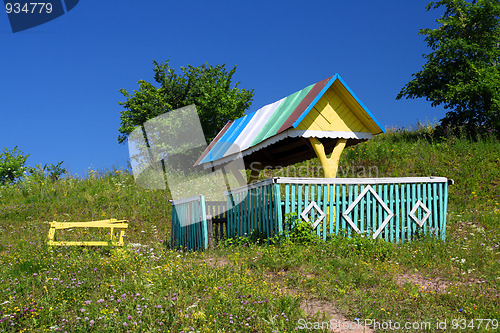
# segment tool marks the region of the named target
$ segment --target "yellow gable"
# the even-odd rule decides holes
[[[355,103],[348,98],[342,98],[339,96],[346,96],[346,94],[334,84],[327,91],[310,111],[297,127],[296,129],[301,130],[331,131],[352,132],[358,132],[373,133],[363,122],[363,118],[366,118],[363,110]]]

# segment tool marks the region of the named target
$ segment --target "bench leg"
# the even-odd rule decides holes
[[[123,235],[124,237],[125,230],[122,229],[120,232],[118,245],[121,246],[123,246],[124,242],[123,241]]]
[[[56,228],[52,227],[49,229],[48,236],[48,244],[51,245],[51,244],[54,240],[55,234],[55,229]]]

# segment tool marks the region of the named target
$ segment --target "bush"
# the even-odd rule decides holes
[[[266,233],[256,229],[244,237],[238,236],[223,240],[220,245],[224,248],[231,247],[237,247],[263,244],[286,245],[297,244],[306,245],[316,243],[320,241],[311,224],[298,218],[295,213],[286,215],[284,225],[283,232],[268,239]]]
[[[23,177],[24,172],[27,168],[25,165],[27,159],[30,155],[25,155],[16,147],[11,151],[4,147],[3,151],[0,155],[0,184],[3,185],[11,183],[14,183]]]
[[[271,242],[275,244],[284,244],[289,243],[306,245],[319,242],[320,239],[314,231],[311,223],[299,219],[295,213],[286,215],[285,220],[283,233],[274,237]]]
[[[36,165],[35,167],[29,167],[28,170],[29,174],[35,178],[42,179],[47,178],[53,181],[59,180],[61,176],[67,173],[66,169],[61,166],[64,161],[62,161],[55,165],[53,164]]]

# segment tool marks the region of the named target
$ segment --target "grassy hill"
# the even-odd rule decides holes
[[[158,332],[219,332],[283,332],[312,327],[325,321],[331,325],[346,320],[368,324],[377,331],[391,331],[386,323],[420,323],[419,331],[438,331],[445,323],[447,330],[464,327],[466,331],[491,330],[500,318],[499,284],[500,280],[500,142],[493,138],[473,140],[458,137],[436,138],[431,127],[422,127],[413,131],[391,131],[363,144],[346,148],[341,159],[340,177],[444,176],[456,180],[449,190],[448,228],[446,242],[425,238],[401,245],[358,238],[333,237],[327,242],[286,242],[269,246],[240,241],[240,245],[224,246],[202,253],[182,253],[168,248],[171,209],[168,192],[139,189],[128,172],[120,170],[104,171],[90,170],[84,179],[67,179],[52,181],[42,176],[32,177],[18,184],[0,187],[0,332],[35,332],[52,331],[85,332]],[[125,248],[73,248],[44,246],[50,221],[86,221],[106,218],[128,219],[130,223]],[[321,176],[317,161],[310,160],[279,171],[267,171],[261,176]],[[74,230],[57,235],[90,239],[105,237],[94,231]]]

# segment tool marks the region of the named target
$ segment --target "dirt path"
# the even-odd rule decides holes
[[[371,328],[364,326],[360,323],[350,320],[339,312],[331,303],[325,300],[314,298],[306,298],[301,302],[300,307],[307,315],[312,317],[319,315],[320,318],[324,318],[324,320],[320,322],[299,322],[298,327],[317,329],[326,329],[331,332],[370,333],[375,332]],[[215,266],[222,267],[231,263],[226,257],[218,257],[216,258],[208,258],[204,261],[213,267]],[[286,289],[288,293],[295,295],[299,295],[299,291],[297,290]],[[274,274],[265,275],[268,279],[272,279],[276,277],[275,273]]]
[[[305,313],[311,316],[320,314],[320,317],[324,317],[326,321],[316,324],[323,329],[327,329],[332,332],[349,332],[353,333],[374,332],[371,328],[363,326],[362,323],[354,322],[350,320],[337,311],[329,302],[323,300],[311,298],[313,299],[307,299],[303,301],[300,306]],[[314,328],[315,323],[310,323],[310,327]]]

